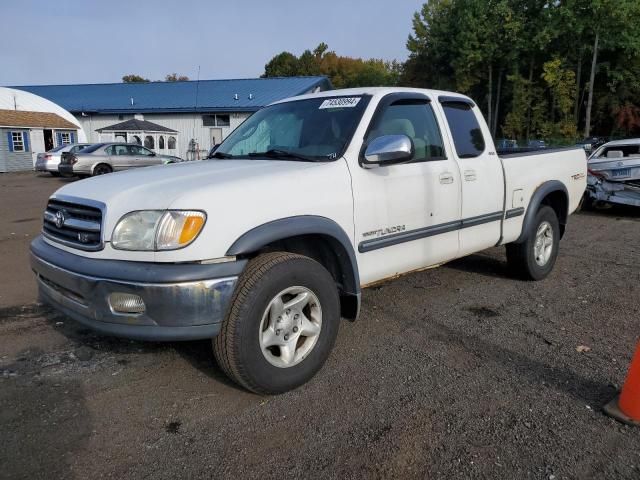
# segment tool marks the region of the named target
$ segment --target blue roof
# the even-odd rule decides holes
[[[104,84],[52,85],[22,86],[11,87],[33,93],[52,101],[72,113],[115,113],[190,112],[255,111],[275,101],[289,97],[306,93],[318,87],[322,90],[332,89],[330,81],[323,76],[311,77],[280,77],[249,79],[189,81],[181,82],[120,83]]]

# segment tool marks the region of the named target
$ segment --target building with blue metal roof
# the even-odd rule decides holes
[[[289,97],[333,88],[325,76],[306,77],[281,77],[269,78],[167,82],[19,86],[14,88],[30,92],[50,100],[73,114],[81,124],[90,142],[125,141],[142,143],[160,153],[174,154],[186,158],[200,158],[215,144],[219,143],[252,113],[273,102]],[[177,133],[165,132],[161,129],[133,131],[127,130],[117,131],[109,128],[130,119],[150,122]]]

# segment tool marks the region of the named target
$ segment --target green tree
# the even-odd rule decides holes
[[[165,77],[165,81],[168,82],[172,82],[189,81],[189,77],[184,75],[178,75],[178,74],[174,72],[175,73],[167,74]]]
[[[124,75],[122,78],[122,82],[125,83],[146,83],[150,82],[150,80],[139,75],[135,74],[127,74],[129,75]]]
[[[564,68],[560,59],[555,59],[544,63],[542,77],[548,86],[551,98],[550,112],[547,116],[549,125],[548,129],[553,135],[568,139],[575,138],[577,130],[573,115],[573,108],[575,100],[576,90],[576,83],[575,74],[571,69]]]
[[[522,139],[538,136],[561,136],[567,140],[576,136],[578,127],[584,124],[586,134],[593,123],[600,134],[635,129],[636,112],[640,112],[640,79],[640,30],[635,25],[635,19],[640,18],[640,0],[429,0],[413,17],[413,30],[407,41],[409,57],[402,70],[399,82],[406,85],[454,90],[468,94],[476,100],[485,114],[492,133],[497,136],[501,125],[503,133]]]
[[[298,59],[294,54],[285,51],[274,56],[265,66],[265,71],[262,77],[278,77],[295,76],[299,74],[299,63]]]
[[[313,50],[306,49],[298,58],[289,52],[282,52],[274,56],[265,66],[263,77],[288,76],[304,76],[327,75],[335,88],[345,88],[363,86],[381,86],[397,84],[402,66],[397,61],[388,62],[378,59],[364,59],[341,56],[330,50],[327,44],[321,43]]]

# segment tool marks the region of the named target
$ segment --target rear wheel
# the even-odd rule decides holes
[[[338,332],[340,315],[338,292],[333,277],[322,265],[307,257],[290,253],[276,252],[258,256],[250,262],[238,281],[230,308],[219,335],[213,341],[213,349],[218,363],[228,376],[244,388],[260,394],[277,394],[293,389],[309,381],[322,366],[328,357]]]
[[[555,212],[550,206],[542,206],[537,213],[531,229],[523,243],[512,243],[506,245],[507,261],[512,272],[522,278],[533,280],[541,280],[548,276],[553,269],[558,255],[560,232],[559,223]]]
[[[110,165],[106,164],[98,164],[95,168],[94,166],[93,174],[94,176],[98,175],[102,175],[110,173],[113,171]]]

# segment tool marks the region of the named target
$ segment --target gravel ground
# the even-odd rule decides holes
[[[0,478],[10,478],[484,478],[555,479],[574,478],[640,479],[640,431],[608,418],[600,411],[623,381],[640,329],[640,212],[618,209],[573,215],[553,275],[537,284],[515,280],[506,273],[504,249],[494,249],[364,291],[362,317],[355,323],[343,322],[334,352],[321,372],[307,386],[275,398],[249,394],[230,383],[215,364],[209,342],[152,344],[101,337],[36,302],[35,287],[27,263],[28,242],[38,233],[44,201],[64,180],[29,174],[1,174],[0,178]]]

